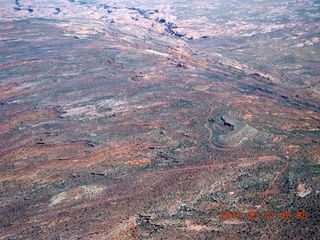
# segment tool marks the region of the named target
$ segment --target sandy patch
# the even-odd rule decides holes
[[[127,165],[136,167],[139,166],[143,166],[148,164],[152,161],[149,159],[139,159],[135,160],[131,160],[124,163]]]
[[[297,46],[296,47],[300,48],[303,47],[304,47],[304,43],[299,43],[295,45]]]
[[[59,204],[63,202],[69,202],[82,198],[91,198],[98,194],[102,193],[102,192],[104,188],[99,186],[91,185],[87,185],[89,186],[80,186],[76,188],[69,191],[63,192],[52,197],[50,201],[49,206],[53,206]]]
[[[235,224],[236,225],[241,224],[245,224],[245,222],[235,219],[230,219],[226,220],[222,223],[227,224]]]
[[[211,87],[207,85],[195,85],[194,87],[193,85],[193,90],[200,91],[205,91],[209,89]]]
[[[320,41],[318,37],[313,37],[311,40],[312,43],[319,43]]]
[[[186,220],[187,230],[194,231],[210,230],[212,230],[206,226],[202,225],[196,225],[192,224],[190,220]]]
[[[301,197],[304,197],[308,195],[312,192],[312,189],[311,188],[307,188],[305,184],[300,184],[302,183],[298,184],[297,188],[298,192],[297,195]]]
[[[167,57],[170,55],[166,53],[162,53],[154,50],[146,49],[144,50],[149,53],[153,53],[153,54],[162,56]]]

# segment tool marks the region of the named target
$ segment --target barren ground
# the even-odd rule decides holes
[[[319,37],[320,1],[213,1],[159,1],[155,4],[137,0],[135,4],[125,1],[40,1],[20,0],[1,4],[0,21],[0,239],[303,239],[319,239],[319,177],[320,147]],[[222,212],[242,213],[243,217],[220,218]],[[285,211],[292,215],[287,220],[279,217]],[[299,211],[308,214],[305,219],[297,219]],[[246,216],[255,211],[259,217],[250,219]],[[275,213],[274,219],[264,217],[266,213]],[[222,139],[224,144],[217,144],[217,139]]]

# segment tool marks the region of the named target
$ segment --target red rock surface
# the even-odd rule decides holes
[[[271,2],[263,1],[232,2],[185,1],[174,4],[165,0],[156,3],[116,1],[54,1],[19,1],[3,3],[0,14],[0,239],[296,239],[319,239],[319,135],[320,129],[319,96],[319,38],[318,34],[319,8],[317,1]],[[255,131],[234,144],[227,144],[222,148],[213,140],[220,136],[229,135],[236,127],[222,118],[227,114]],[[244,218],[220,219],[221,212],[241,212]],[[291,212],[291,219],[280,219],[281,212]],[[246,214],[257,211],[258,219],[248,219]],[[264,218],[266,212],[275,212],[275,219]],[[295,213],[306,212],[306,219],[297,219]]]

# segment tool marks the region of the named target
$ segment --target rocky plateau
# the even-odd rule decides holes
[[[0,16],[0,239],[208,239],[319,239],[320,183],[319,175],[320,159],[320,0],[271,1],[262,0],[228,1],[159,0],[155,3],[150,1],[52,0],[48,1],[16,0],[1,3]],[[224,212],[242,213],[243,217],[221,218]],[[265,218],[266,213],[275,213],[275,218]],[[247,218],[252,211],[258,214],[256,218]],[[286,218],[280,217],[283,212],[292,214]],[[307,213],[301,220],[299,212]]]

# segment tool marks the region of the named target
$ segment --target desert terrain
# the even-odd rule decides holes
[[[264,239],[319,239],[320,183],[319,175],[320,159],[320,0],[272,1],[194,1],[189,0],[175,1],[162,0],[155,2],[122,0],[118,1],[62,0],[47,1],[15,0],[1,4],[0,21],[0,239]]]

